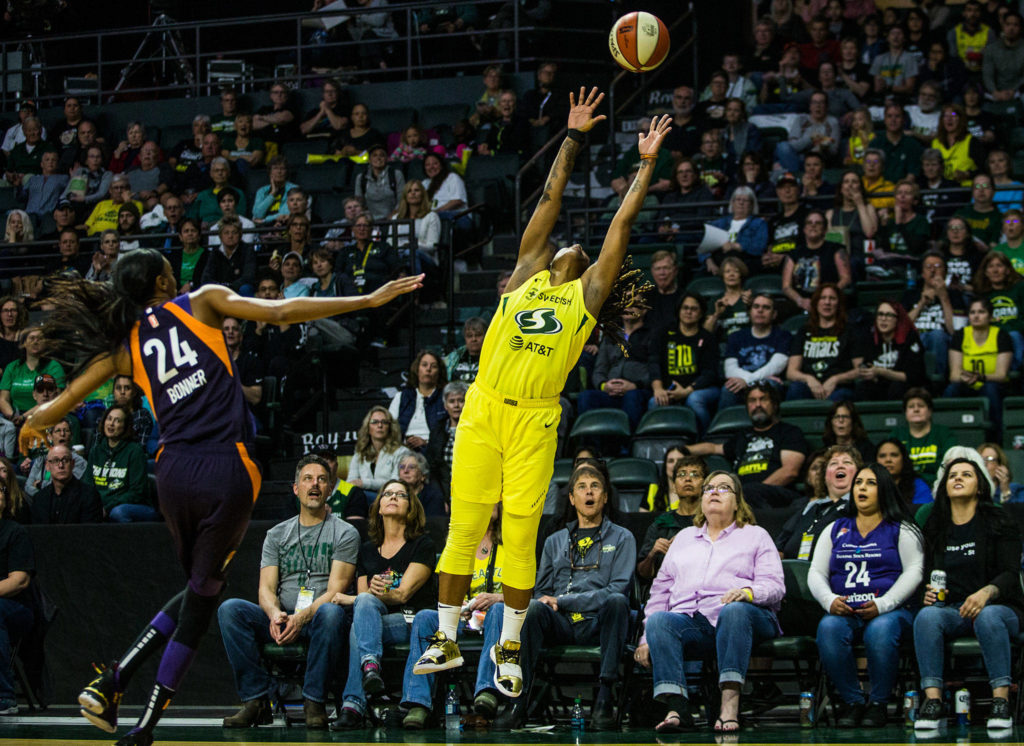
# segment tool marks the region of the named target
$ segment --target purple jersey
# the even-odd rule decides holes
[[[832,553],[829,565],[830,584],[832,592],[846,597],[846,603],[854,609],[887,593],[902,571],[902,566],[898,546],[900,524],[892,521],[882,521],[866,538],[859,535],[855,518],[845,517],[835,520],[832,530]]]
[[[249,443],[253,440],[250,421],[236,368],[227,349],[221,330],[205,325],[192,315],[190,298],[186,293],[157,307],[148,308],[132,329],[129,339],[134,378],[149,400],[160,429],[160,445],[210,443]]]

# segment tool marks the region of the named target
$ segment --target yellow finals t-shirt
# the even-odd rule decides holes
[[[518,399],[545,399],[559,396],[568,374],[576,363],[596,323],[585,307],[582,283],[580,279],[554,286],[550,285],[550,272],[543,269],[513,291],[502,296],[496,313],[489,326],[481,353],[477,381],[501,395]]]

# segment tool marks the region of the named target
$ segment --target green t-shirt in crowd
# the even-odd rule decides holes
[[[36,403],[33,397],[33,391],[35,379],[38,375],[47,374],[53,376],[59,389],[63,389],[66,384],[66,379],[63,369],[56,361],[50,360],[42,367],[34,370],[28,367],[24,360],[18,360],[7,366],[0,381],[0,390],[10,390],[12,406],[20,412],[25,412],[34,407]]]
[[[998,243],[1002,234],[1003,215],[997,208],[989,212],[979,212],[972,206],[965,206],[956,211],[955,215],[964,219],[967,223],[973,237],[984,242],[988,247]]]
[[[991,302],[993,309],[992,323],[1007,331],[1024,331],[1024,282],[1019,282],[1005,290],[992,290],[985,297]]]
[[[953,432],[944,425],[933,423],[928,434],[921,438],[912,437],[908,425],[902,425],[893,429],[891,436],[901,441],[906,447],[918,475],[930,485],[935,479],[943,456],[948,449],[959,443]]]
[[[1005,242],[995,246],[993,250],[1004,254],[1011,262],[1017,273],[1024,275],[1024,244],[1016,248],[1012,248]]]

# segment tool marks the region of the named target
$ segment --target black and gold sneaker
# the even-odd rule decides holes
[[[461,666],[464,661],[456,641],[448,639],[444,632],[439,630],[426,640],[430,643],[413,667],[413,674],[429,674],[451,669]]]
[[[522,670],[520,662],[521,650],[521,641],[507,640],[505,642],[494,645],[490,652],[491,658],[495,665],[494,682],[498,691],[509,697],[519,697],[523,690]]]
[[[117,730],[118,710],[122,695],[116,684],[114,668],[93,663],[94,668],[99,675],[79,693],[78,701],[81,707],[80,713],[92,723],[110,734]]]

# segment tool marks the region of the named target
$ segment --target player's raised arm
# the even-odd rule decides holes
[[[568,133],[559,150],[549,172],[543,191],[536,208],[523,234],[516,268],[508,287],[510,291],[535,273],[547,267],[554,253],[549,249],[548,240],[560,213],[563,192],[573,170],[576,157],[584,141],[582,134],[589,131],[599,122],[606,119],[605,115],[592,115],[605,96],[595,86],[589,93],[581,86],[578,97],[570,92],[570,110],[567,123]]]
[[[638,145],[641,161],[638,173],[632,185],[627,192],[610,224],[597,261],[587,269],[582,278],[587,309],[593,314],[597,314],[608,297],[619,275],[628,247],[631,228],[641,210],[653,175],[658,153],[665,136],[670,130],[671,115],[664,115],[651,121],[650,131],[638,133],[639,140]]]

